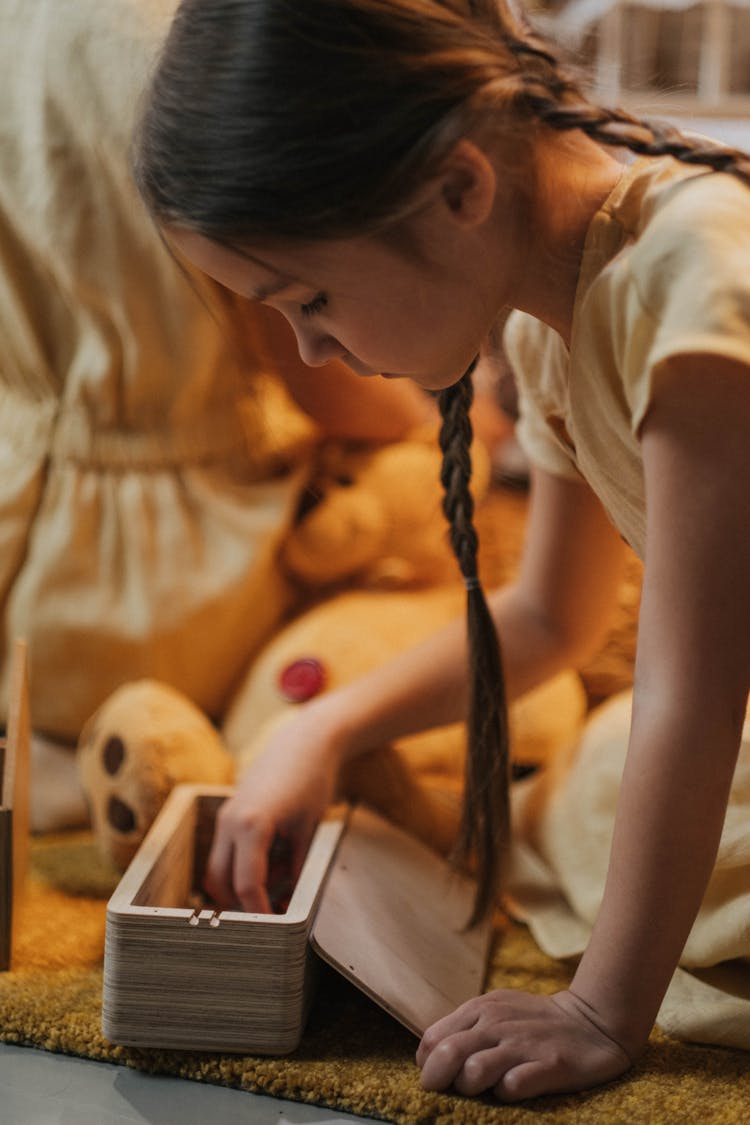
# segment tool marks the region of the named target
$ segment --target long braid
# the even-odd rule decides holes
[[[744,181],[750,181],[750,156],[742,151],[701,137],[690,138],[668,123],[646,121],[634,116],[621,109],[605,109],[582,101],[577,105],[563,105],[548,92],[540,89],[536,81],[525,90],[523,97],[537,118],[553,129],[560,131],[579,129],[592,139],[608,146],[625,146],[636,154],[650,156],[671,156],[684,164],[701,165],[717,172],[724,172],[735,175]]]
[[[587,98],[580,83],[556,55],[551,45],[540,40],[527,26],[509,29],[507,15],[498,27],[504,44],[517,60],[521,82],[520,100],[539,121],[558,131],[579,129],[592,139],[607,146],[626,147],[638,155],[653,156],[671,156],[684,164],[704,166],[714,171],[732,174],[750,183],[750,154],[704,137],[689,137],[669,123],[640,118],[619,107],[613,108],[596,105]],[[490,7],[499,13],[500,7],[495,0],[490,0]]]
[[[478,539],[473,523],[473,499],[470,491],[472,430],[469,414],[473,393],[471,368],[458,383],[440,393],[439,404],[443,422],[439,439],[443,455],[441,478],[444,490],[443,508],[450,525],[451,543],[467,588],[467,621],[470,671],[465,795],[455,857],[459,860],[474,856],[477,864],[477,891],[470,926],[486,916],[495,904],[510,843],[508,718],[499,641],[478,576]]]
[[[515,84],[515,102],[529,111],[533,117],[556,131],[579,129],[592,139],[607,146],[626,147],[638,155],[653,156],[671,156],[680,162],[734,175],[746,182],[750,182],[750,154],[704,137],[688,137],[675,126],[663,121],[654,121],[634,115],[619,107],[603,107],[592,102],[585,94],[582,83],[571,67],[558,56],[553,45],[537,33],[524,18],[513,11],[505,0],[445,0],[446,4],[471,18],[485,50],[493,38],[516,59],[515,83],[503,64],[498,91],[503,102]]]

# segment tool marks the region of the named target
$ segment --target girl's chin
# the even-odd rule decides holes
[[[389,380],[403,380],[407,379],[419,385],[423,390],[431,392],[438,392],[456,384],[463,377],[463,372],[440,375],[440,374],[423,375],[388,372],[379,372],[382,378]]]
[[[436,375],[420,377],[411,377],[423,390],[434,393],[442,391],[457,384],[463,376],[464,372],[460,372],[443,375]]]

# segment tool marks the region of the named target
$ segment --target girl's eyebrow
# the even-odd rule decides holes
[[[269,272],[276,274],[276,280],[270,282],[257,288],[252,294],[253,299],[261,301],[275,295],[294,284],[296,279],[277,273],[273,266],[262,258],[248,250],[238,246],[232,246],[233,251],[243,258],[262,267]]]
[[[269,283],[254,290],[252,295],[254,300],[263,301],[279,293],[288,288],[293,282],[289,279],[280,277],[277,281]]]

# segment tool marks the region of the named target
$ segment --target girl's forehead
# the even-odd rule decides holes
[[[296,279],[274,261],[272,255],[260,255],[248,250],[226,246],[197,232],[179,228],[169,228],[165,233],[169,244],[180,254],[200,270],[234,291],[253,299],[264,300],[294,283]]]
[[[167,241],[176,251],[204,273],[246,297],[263,300],[291,287],[305,288],[344,284],[354,279],[365,277],[376,278],[392,270],[394,251],[379,239],[366,237],[255,246],[230,246],[213,240],[197,232],[182,228],[171,227],[164,230]]]

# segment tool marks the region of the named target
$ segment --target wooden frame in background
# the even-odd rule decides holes
[[[7,970],[11,966],[12,948],[13,914],[24,886],[28,862],[29,817],[30,723],[27,647],[25,641],[20,640],[15,643],[12,661],[6,736],[0,745],[0,970]]]

